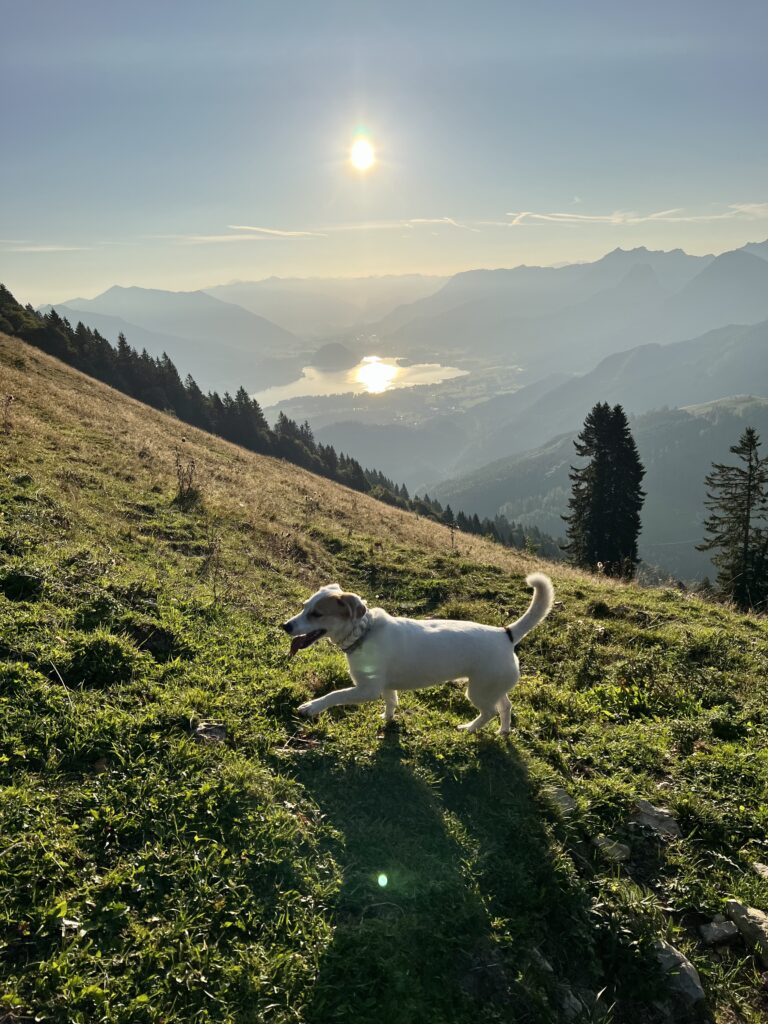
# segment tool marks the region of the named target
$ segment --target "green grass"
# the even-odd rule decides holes
[[[768,631],[764,622],[669,591],[621,587],[551,566],[559,602],[552,615],[520,648],[524,676],[513,696],[513,738],[456,733],[472,710],[456,684],[404,696],[398,727],[382,728],[378,705],[336,710],[309,724],[295,718],[295,708],[312,694],[345,684],[345,659],[323,643],[289,661],[278,623],[319,583],[337,580],[397,613],[452,615],[502,624],[525,607],[528,561],[476,541],[452,555],[446,531],[186,429],[200,472],[200,501],[184,508],[174,501],[173,450],[182,428],[13,343],[0,348],[0,389],[17,394],[12,434],[3,439],[0,500],[0,1021],[100,1022],[305,1022],[309,1024],[482,1024],[563,1021],[566,989],[583,1001],[582,1021],[599,1018],[593,997],[616,1023],[663,1021],[664,984],[655,971],[651,945],[665,935],[696,963],[718,1022],[763,1021],[768,1010],[757,963],[742,945],[716,955],[702,945],[696,929],[732,896],[768,910],[768,886],[748,865],[768,858]],[[629,824],[635,796],[673,808],[684,839],[666,844]],[[590,840],[601,833],[631,846],[631,860],[620,867],[603,861]],[[225,743],[199,744],[192,733],[202,719],[226,724]],[[556,784],[577,801],[576,814],[564,818],[550,794]]]

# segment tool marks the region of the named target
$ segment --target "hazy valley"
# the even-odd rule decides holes
[[[619,402],[638,422],[638,444],[653,468],[642,544],[645,557],[665,571],[687,577],[707,571],[707,560],[685,545],[700,529],[704,457],[690,460],[683,437],[659,454],[653,446],[690,416],[670,417],[668,410],[716,403],[695,418],[708,439],[710,458],[725,458],[745,405],[724,399],[768,396],[768,240],[715,256],[690,256],[682,251],[615,250],[594,263],[467,272],[445,279],[420,275],[349,279],[273,279],[224,285],[189,293],[115,287],[90,300],[74,299],[55,307],[74,324],[79,319],[114,342],[122,331],[131,344],[156,356],[166,352],[203,387],[234,391],[241,385],[261,400],[271,420],[282,410],[297,421],[308,420],[318,438],[415,490],[425,489],[469,513],[506,514],[558,534],[564,504],[570,441],[595,401]],[[672,481],[675,459],[684,460],[686,472]],[[669,508],[682,508],[681,516],[663,514]]]

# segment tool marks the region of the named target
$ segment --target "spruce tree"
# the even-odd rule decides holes
[[[606,403],[597,403],[587,416],[583,428],[574,443],[578,456],[591,460],[582,467],[572,467],[569,475],[572,485],[568,514],[564,518],[567,524],[567,543],[564,547],[570,561],[579,567],[592,570],[599,568],[608,575],[630,579],[634,575],[638,561],[637,541],[641,527],[640,513],[645,495],[641,488],[641,481],[645,473],[623,409],[619,404],[612,408]]]
[[[747,427],[730,451],[742,465],[713,464],[712,472],[705,477],[707,496],[704,503],[709,513],[704,523],[707,539],[696,548],[703,551],[717,550],[711,560],[718,569],[717,587],[720,594],[733,600],[742,608],[764,608],[768,602],[768,457],[760,457],[760,438],[753,428]]]

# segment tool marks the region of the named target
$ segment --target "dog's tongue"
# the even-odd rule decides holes
[[[306,634],[293,636],[291,640],[289,657],[293,657],[297,652],[310,646],[324,635],[325,630],[317,630]]]

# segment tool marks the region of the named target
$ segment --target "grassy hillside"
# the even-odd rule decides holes
[[[449,531],[279,462],[243,451],[127,399],[12,339],[0,337],[0,1005],[0,1020],[66,1022],[456,1024],[598,1019],[636,1023],[670,1020],[670,982],[659,974],[652,942],[664,935],[698,967],[713,1014],[721,1023],[764,1020],[768,1008],[757,961],[741,942],[715,954],[702,944],[696,927],[722,909],[727,896],[768,910],[768,885],[749,865],[767,859],[768,630],[763,622],[666,591],[641,591],[551,567],[559,601],[550,619],[520,646],[524,677],[512,697],[516,721],[511,740],[456,733],[471,709],[456,684],[404,696],[399,726],[382,730],[378,706],[337,710],[309,724],[295,718],[297,704],[345,680],[345,660],[324,642],[290,661],[278,625],[319,583],[337,580],[395,612],[471,617],[502,625],[527,604],[523,577],[536,563],[504,548]],[[683,838],[665,841],[630,821],[637,796],[672,808]],[[629,860],[615,864],[592,843],[602,834],[629,846]],[[200,722],[219,722],[227,732],[221,742],[195,739]],[[192,473],[192,494],[178,501],[177,468]]]

